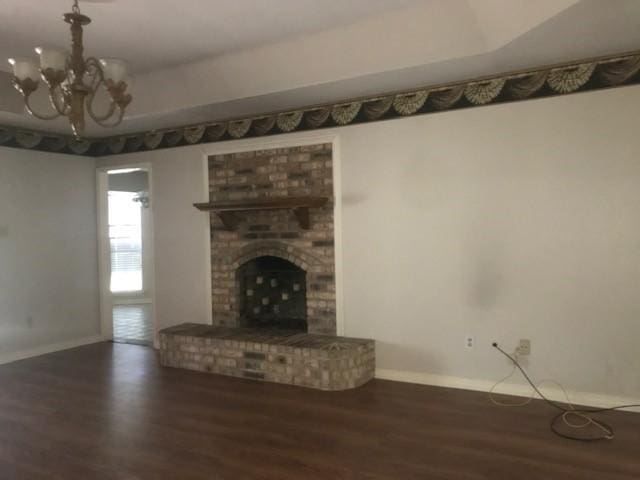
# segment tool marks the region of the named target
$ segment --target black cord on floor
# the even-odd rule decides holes
[[[562,403],[553,401],[546,397],[532,380],[516,359],[499,347],[498,343],[492,343],[493,347],[495,348],[506,357],[517,367],[524,377],[534,390],[545,402],[560,412],[551,420],[550,425],[552,432],[561,437],[572,440],[590,442],[588,441],[609,440],[614,439],[614,430],[610,425],[602,421],[591,416],[593,414],[635,407],[640,407],[640,404],[623,405],[606,408],[582,408],[566,407]],[[568,427],[577,430],[581,430],[589,425],[593,425],[599,429],[602,433],[597,435],[588,436],[573,435],[563,432],[558,428],[561,422]],[[584,420],[586,423],[579,425],[572,424],[566,420],[569,415],[574,415]]]

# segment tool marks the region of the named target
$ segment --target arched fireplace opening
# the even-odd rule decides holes
[[[240,288],[239,293],[240,325],[245,327],[262,328],[274,328],[307,332],[306,272],[301,268],[290,262],[281,258],[273,256],[261,256],[248,261],[239,267],[237,272]]]

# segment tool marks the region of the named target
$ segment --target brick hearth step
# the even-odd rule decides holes
[[[188,323],[160,330],[160,359],[163,366],[180,368],[225,375],[308,387],[325,390],[343,390],[358,387],[373,378],[375,371],[375,340],[292,332],[275,329],[249,328],[237,328]]]

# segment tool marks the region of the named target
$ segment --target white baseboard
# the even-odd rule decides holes
[[[9,363],[54,352],[66,350],[82,346],[105,341],[104,337],[101,334],[88,337],[52,344],[42,346],[32,349],[15,352],[0,354],[0,365]]]
[[[387,369],[377,369],[375,377],[380,379],[467,390],[487,392],[492,388],[494,382],[483,380],[416,372],[403,371]],[[615,406],[631,404],[640,404],[640,399],[596,393],[566,390],[573,404],[599,408],[610,408]],[[525,397],[530,397],[531,389],[528,385],[520,384],[504,383],[499,386],[496,393]],[[564,395],[559,389],[542,387],[542,392],[551,400],[562,402],[566,401]],[[640,412],[640,408],[632,408],[627,411]]]

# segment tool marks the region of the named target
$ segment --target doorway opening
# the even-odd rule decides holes
[[[109,298],[112,337],[114,342],[153,345],[154,335],[152,308],[152,280],[151,273],[152,257],[149,170],[144,168],[128,168],[107,171],[106,198],[108,265],[107,294]]]

